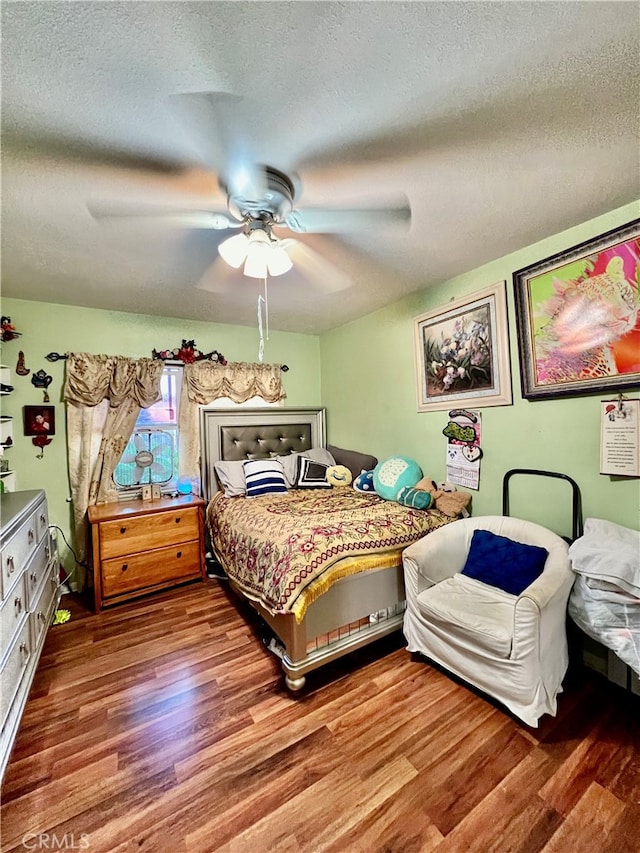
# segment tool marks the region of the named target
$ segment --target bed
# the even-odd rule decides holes
[[[436,510],[425,512],[356,492],[352,487],[297,489],[254,497],[228,496],[218,488],[215,463],[300,455],[325,446],[325,413],[323,409],[260,409],[236,410],[202,409],[201,420],[203,485],[208,502],[206,516],[211,551],[226,573],[233,590],[250,602],[271,632],[264,644],[280,658],[287,687],[294,692],[302,690],[309,672],[403,627],[404,587],[401,554],[405,546],[453,519]]]

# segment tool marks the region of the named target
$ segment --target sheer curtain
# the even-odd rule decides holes
[[[281,365],[256,363],[229,363],[225,365],[207,361],[201,361],[185,365],[183,377],[179,417],[180,448],[179,453],[180,474],[191,479],[200,477],[200,453],[199,408],[225,396],[237,403],[243,403],[255,396],[259,396],[267,402],[274,403],[284,399],[286,395],[282,383]]]
[[[88,507],[98,502],[117,500],[117,492],[113,480],[113,473],[130,437],[141,409],[147,408],[161,398],[160,382],[164,366],[163,361],[149,358],[133,358],[82,353],[70,353],[67,359],[65,384],[63,398],[67,407],[67,435],[69,474],[73,507],[75,537],[79,560],[86,561],[88,554],[88,530],[86,512]],[[78,586],[83,587],[84,578],[80,578]]]

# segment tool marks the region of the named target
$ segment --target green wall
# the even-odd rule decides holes
[[[501,481],[505,471],[516,466],[565,472],[579,482],[585,516],[604,518],[632,528],[639,528],[640,481],[599,475],[599,401],[602,395],[533,402],[521,398],[512,290],[513,271],[638,217],[638,205],[634,203],[434,287],[416,293],[388,307],[318,337],[271,331],[264,361],[289,364],[284,380],[288,406],[326,406],[329,442],[375,454],[380,458],[393,454],[411,455],[434,480],[445,480],[446,412],[420,413],[416,412],[413,318],[448,301],[505,279],[507,284],[514,405],[482,409],[483,456],[479,491],[472,492],[474,515],[501,514]],[[2,345],[1,360],[11,368],[15,392],[2,398],[4,414],[14,415],[14,446],[7,453],[16,472],[18,489],[45,488],[49,499],[51,522],[60,526],[69,539],[70,514],[64,407],[61,401],[65,362],[48,363],[43,356],[50,352],[83,351],[134,356],[151,355],[151,350],[177,346],[183,338],[192,339],[204,350],[218,349],[231,361],[257,361],[258,335],[255,328],[122,313],[4,298],[1,313],[10,316],[23,337]],[[513,481],[511,514],[536,520],[563,534],[570,533],[570,500],[566,482],[518,478]],[[56,435],[40,460],[30,439],[22,436],[22,405],[42,403],[42,391],[31,386],[31,377],[16,377],[15,368],[19,349],[25,352],[26,366],[34,372],[42,368],[54,378],[48,392],[56,409]],[[65,565],[71,569],[70,554],[62,549]]]
[[[636,218],[640,209],[636,202],[429,289],[422,290],[386,308],[328,332],[321,337],[322,401],[328,411],[328,432],[330,443],[369,452],[381,458],[397,453],[417,459],[425,474],[444,481],[446,439],[441,433],[448,421],[447,412],[417,413],[416,405],[413,317],[502,280],[507,282],[513,405],[482,409],[482,458],[479,491],[473,491],[473,515],[501,514],[502,477],[507,470],[521,467],[557,471],[571,476],[580,485],[584,517],[604,518],[634,529],[639,527],[640,480],[629,478],[614,478],[599,474],[600,400],[605,394],[531,402],[521,396],[512,283],[512,272]],[[540,522],[564,535],[570,535],[570,488],[564,481],[516,476],[512,481],[510,514]]]
[[[14,392],[2,398],[2,413],[14,417],[14,446],[6,452],[17,475],[16,488],[22,490],[41,488],[46,489],[51,523],[59,525],[68,539],[71,521],[66,446],[65,407],[62,401],[65,361],[49,363],[44,356],[50,352],[82,351],[139,357],[151,355],[153,348],[162,349],[178,346],[183,338],[195,340],[197,346],[205,351],[218,350],[230,361],[258,361],[258,340],[257,328],[226,325],[90,309],[6,298],[2,300],[2,315],[9,315],[22,336],[14,341],[2,343],[0,359],[10,368]],[[320,355],[319,340],[316,336],[270,331],[270,340],[265,343],[265,362],[286,364],[290,367],[283,379],[289,406],[320,406]],[[37,451],[30,438],[22,436],[22,406],[43,403],[43,391],[31,385],[31,375],[22,377],[15,374],[19,350],[25,351],[25,365],[33,372],[43,369],[54,377],[48,390],[51,402],[56,408],[56,434],[40,460],[36,458]],[[67,550],[61,546],[61,554],[67,571],[72,568],[73,562]]]

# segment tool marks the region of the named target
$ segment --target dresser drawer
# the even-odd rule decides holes
[[[9,710],[20,685],[22,677],[31,657],[30,634],[28,619],[19,632],[3,663],[0,673],[0,726],[4,725]]]
[[[49,525],[47,504],[43,503],[36,511],[34,516],[36,528],[37,541],[40,541],[48,532]]]
[[[37,537],[36,515],[32,514],[24,525],[2,546],[2,593],[4,598],[15,582],[36,547]]]
[[[26,587],[27,579],[26,575],[22,574],[19,581],[15,586],[10,595],[4,600],[0,606],[0,633],[1,649],[3,653],[8,648],[14,635],[21,625],[22,621],[26,618],[27,610],[27,591]]]
[[[162,583],[200,576],[200,541],[196,540],[182,544],[102,562],[102,596],[106,598],[135,590],[141,590]]]
[[[48,566],[50,549],[48,535],[42,541],[38,547],[25,572],[26,578],[27,602],[29,610],[33,609],[32,605],[34,600],[34,596],[41,585],[43,578],[47,572]]]
[[[160,548],[176,543],[185,542],[199,538],[199,510],[196,506],[170,511],[105,522],[100,523],[100,558],[104,560],[137,552]]]
[[[49,625],[54,600],[56,596],[58,585],[55,567],[51,567],[38,591],[34,602],[30,607],[30,612],[29,617],[31,624],[31,643],[32,649],[36,650],[44,633]]]

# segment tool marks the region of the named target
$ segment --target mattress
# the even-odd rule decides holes
[[[249,598],[258,602],[272,614],[293,613],[298,621],[302,621],[308,605],[339,579],[364,571],[400,564],[403,548],[433,530],[453,520],[437,510],[418,510],[346,487],[329,489],[296,489],[286,493],[256,497],[225,497],[221,491],[213,497],[207,508],[207,521],[214,553],[234,584]]]

